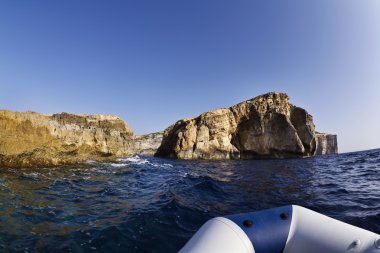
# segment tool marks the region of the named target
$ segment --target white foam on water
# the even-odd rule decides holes
[[[145,165],[157,168],[171,168],[174,166],[168,163],[161,164],[152,162],[147,159],[141,158],[140,156],[136,155],[137,156],[122,158],[120,158],[116,160],[118,163],[110,163],[109,165],[113,166],[114,167],[121,167],[125,166],[129,164],[136,165]]]
[[[118,162],[127,162],[133,164],[147,164],[150,162],[146,159],[144,159],[136,155],[137,156],[132,157],[122,158],[117,159]]]
[[[39,178],[41,174],[36,172],[26,173],[24,171],[23,176],[35,178]]]
[[[117,159],[117,161],[125,162],[129,162],[136,163],[143,161],[148,161],[145,159],[143,159],[136,155],[137,156],[132,157],[122,158]]]
[[[102,174],[107,174],[110,172],[107,170],[102,168],[96,167],[94,167],[89,170],[92,172],[94,172]]]
[[[111,165],[113,167],[124,167],[128,165],[127,163],[110,163],[107,165]]]
[[[161,168],[169,168],[174,167],[170,164],[161,164],[153,163],[149,163],[150,166]]]
[[[86,159],[85,164],[95,164],[99,162],[92,160],[91,160],[87,160]]]

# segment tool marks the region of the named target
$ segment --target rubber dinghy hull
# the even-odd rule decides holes
[[[214,218],[206,222],[195,234],[179,252],[184,253],[294,253],[380,253],[380,235],[348,224],[299,206],[291,205],[257,212],[227,216]]]

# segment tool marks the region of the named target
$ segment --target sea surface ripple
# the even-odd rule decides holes
[[[83,165],[33,169],[0,168],[0,252],[177,252],[200,226],[211,217],[247,212],[291,204],[301,205],[326,215],[380,234],[380,149],[374,150],[336,155],[331,155],[300,159],[272,160],[181,161],[137,156],[118,160],[113,163],[99,163],[91,161]]]

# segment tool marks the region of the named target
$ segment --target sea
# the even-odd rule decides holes
[[[297,204],[356,226],[375,232],[380,234],[380,149],[367,151],[296,159],[274,160],[252,160],[194,161],[172,160],[140,156],[124,158],[111,163],[99,163],[91,160],[82,165],[29,169],[0,168],[0,252],[134,252],[160,252],[164,253],[177,252],[191,237],[204,222],[213,217],[254,211],[292,204]]]

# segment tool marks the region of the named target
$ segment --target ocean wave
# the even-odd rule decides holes
[[[146,159],[144,159],[136,155],[136,156],[124,158],[120,158],[116,160],[119,162],[128,162],[134,164],[145,164],[150,162]]]
[[[11,169],[3,168],[0,172],[0,209],[7,213],[1,218],[0,232],[3,236],[0,240],[0,251],[22,252],[25,247],[30,252],[68,252],[72,249],[83,252],[150,252],[150,248],[158,252],[176,252],[205,221],[212,217],[273,207],[285,204],[298,204],[357,226],[379,233],[380,229],[380,173],[380,163],[377,151],[360,152],[335,156],[323,156],[306,159],[292,160],[246,161],[175,161],[143,156],[125,157],[112,162],[100,162],[90,161],[84,166],[75,165],[41,169]]]
[[[135,155],[137,156],[122,158],[117,159],[116,161],[126,165],[146,165],[151,167],[160,168],[172,168],[173,166],[172,164],[166,163],[160,163],[151,161],[151,158],[143,158],[139,156]],[[111,164],[111,166],[117,167],[115,166],[114,162],[112,166]]]
[[[126,163],[109,163],[107,164],[113,167],[124,167],[129,165]]]

